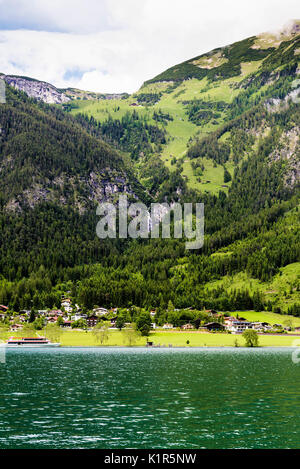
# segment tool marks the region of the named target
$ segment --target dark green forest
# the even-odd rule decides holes
[[[286,159],[275,157],[282,149],[282,135],[300,128],[299,104],[287,99],[283,106],[270,110],[266,104],[275,98],[284,100],[291,91],[297,67],[293,55],[300,41],[286,42],[277,49],[251,50],[254,37],[222,49],[228,61],[212,72],[192,65],[190,61],[168,70],[151,81],[172,80],[173,90],[182,79],[208,77],[212,82],[241,74],[241,62],[260,60],[267,57],[259,74],[252,79],[241,83],[241,92],[231,103],[196,100],[184,102],[188,120],[199,126],[221,119],[218,128],[207,135],[191,139],[187,153],[194,170],[203,166],[202,158],[207,158],[224,167],[224,183],[231,182],[228,192],[222,191],[215,195],[189,188],[179,160],[174,171],[170,171],[158,156],[167,140],[166,123],[173,119],[167,111],[154,111],[151,122],[133,110],[120,119],[107,118],[103,123],[81,113],[73,117],[67,110],[38,102],[7,86],[7,103],[0,106],[0,303],[15,311],[58,307],[62,294],[68,291],[74,301],[88,311],[95,306],[156,308],[163,315],[171,301],[176,309],[193,308],[199,310],[207,308],[223,311],[264,310],[300,315],[300,306],[296,303],[283,310],[259,292],[244,288],[229,290],[222,286],[208,289],[207,283],[242,273],[266,283],[271,282],[281,269],[300,260],[299,200],[299,180],[292,184],[291,168]],[[96,235],[96,209],[102,185],[112,185],[115,191],[105,195],[109,201],[127,190],[132,200],[141,200],[150,207],[151,202],[203,202],[205,206],[205,243],[200,251],[186,251],[184,239],[99,240]],[[141,93],[136,100],[150,107],[160,100],[160,93]],[[264,86],[278,65],[282,68],[268,88]],[[234,170],[232,177],[225,165],[233,160]],[[294,152],[295,159],[300,161],[299,143]],[[293,291],[300,291],[299,282],[291,287]],[[271,129],[266,135],[260,130],[265,128]]]

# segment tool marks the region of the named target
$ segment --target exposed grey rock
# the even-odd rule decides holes
[[[63,92],[59,90],[54,86],[48,83],[24,77],[5,75],[0,75],[1,78],[5,80],[5,82],[17,89],[26,93],[29,97],[34,98],[49,104],[61,104],[69,102],[71,100]]]
[[[300,142],[299,138],[300,128],[297,126],[292,129],[282,134],[278,148],[272,152],[269,158],[270,162],[282,160],[286,160],[286,166],[285,170],[284,181],[285,185],[292,188],[293,187],[300,182]]]

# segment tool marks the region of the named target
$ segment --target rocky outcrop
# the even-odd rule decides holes
[[[66,96],[63,92],[59,90],[51,84],[25,77],[14,76],[6,75],[0,75],[0,76],[6,83],[15,88],[26,93],[29,97],[34,98],[49,104],[61,104],[69,102],[70,98]]]
[[[21,207],[27,206],[33,208],[40,203],[47,202],[57,203],[62,206],[68,204],[72,204],[80,213],[84,213],[90,202],[94,203],[109,202],[115,202],[120,194],[126,195],[133,200],[137,200],[138,198],[131,186],[128,182],[126,176],[119,176],[109,179],[107,174],[103,174],[92,172],[85,178],[69,178],[65,173],[51,181],[45,179],[43,183],[38,182],[33,179],[31,187],[25,190],[20,194],[10,199],[6,205],[6,210],[13,212],[18,212],[23,211]],[[78,187],[80,190],[78,194]]]
[[[300,131],[299,127],[295,127],[284,133],[281,137],[280,142],[277,149],[271,153],[270,158],[270,162],[282,160],[286,161],[284,178],[284,182],[286,186],[291,188],[299,184],[300,178],[300,144],[299,135]]]

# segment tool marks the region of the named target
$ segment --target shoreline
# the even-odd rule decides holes
[[[184,349],[203,348],[208,349],[212,347],[221,349],[226,347],[235,348],[245,348],[245,340],[241,334],[211,333],[206,333],[194,331],[185,332],[183,331],[160,331],[152,332],[148,338],[144,337],[136,337],[133,341],[129,341],[125,334],[117,330],[111,331],[106,339],[101,343],[92,332],[74,330],[66,331],[61,332],[60,337],[57,337],[55,341],[61,344],[61,347],[69,347],[102,348],[106,347],[113,348],[131,348],[164,349],[179,348]],[[300,344],[300,334],[270,334],[266,333],[258,335],[258,348],[278,347],[282,348],[291,347],[295,347]],[[153,344],[147,347],[147,341]],[[19,347],[25,348],[24,345]],[[53,343],[54,340],[50,339]]]

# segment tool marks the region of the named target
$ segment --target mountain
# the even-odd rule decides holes
[[[298,54],[297,45],[299,45],[300,21],[296,20],[290,22],[283,30],[275,33],[264,33],[258,36],[254,36],[233,44],[220,48],[215,49],[208,53],[193,58],[174,66],[152,79],[147,81],[145,85],[153,83],[160,83],[164,81],[179,83],[188,79],[196,78],[200,80],[206,77],[213,82],[248,74],[249,70],[245,70],[245,66],[249,63],[254,62],[263,62],[258,64],[261,71],[274,71],[274,64],[281,66],[295,60]]]
[[[173,173],[179,172],[189,189],[216,194],[221,191],[228,193],[234,173],[241,163],[266,135],[270,128],[263,119],[254,128],[250,121],[250,129],[238,128],[244,117],[245,113],[254,111],[261,105],[261,115],[266,112],[267,120],[282,112],[288,100],[297,99],[297,80],[299,76],[299,56],[300,50],[299,21],[294,21],[280,33],[265,33],[213,51],[194,58],[177,65],[146,82],[139,91],[126,99],[109,101],[77,101],[71,110],[73,114],[82,114],[97,121],[102,125],[104,139],[110,127],[110,141],[113,145],[114,130],[116,135],[116,145],[131,153],[132,158],[136,160],[142,183],[157,193],[157,185],[150,177],[143,177],[150,172],[147,168],[159,165],[161,173],[167,170]],[[125,116],[134,114],[140,119],[164,131],[164,138],[149,143],[145,162],[145,151],[139,147],[141,158],[137,158],[136,152],[128,144],[128,134],[124,145],[119,136],[118,129],[124,125]],[[282,138],[279,145],[285,145],[281,152],[290,167],[286,180],[296,181],[299,175],[299,164],[292,158],[288,158],[291,149],[296,142],[299,130],[297,126],[285,136],[287,129],[283,129]],[[205,140],[210,135],[214,142],[209,153],[205,150],[197,154],[198,143]],[[150,152],[154,157],[154,161],[149,162]],[[178,184],[178,190],[183,191],[182,185]],[[226,170],[226,183],[223,177]],[[274,152],[278,153],[274,143]],[[164,176],[160,184],[166,180]],[[136,147],[137,139],[133,141]]]
[[[27,205],[32,208],[39,203],[49,201],[58,203],[62,205],[72,204],[82,212],[93,203],[111,199],[113,195],[122,192],[136,198],[135,190],[140,191],[140,187],[121,155],[102,141],[90,135],[70,116],[66,115],[61,110],[37,103],[8,87],[6,104],[0,106],[0,127],[1,131],[0,150],[0,166],[2,184],[6,184],[2,198],[2,202],[7,210],[19,211]]]
[[[0,194],[0,213],[1,239],[0,256],[1,274],[6,279],[14,279],[27,276],[43,266],[52,271],[57,279],[58,273],[66,268],[100,260],[110,248],[99,244],[95,228],[97,223],[96,208],[99,202],[114,201],[120,193],[128,195],[129,200],[144,200],[149,197],[133,174],[132,169],[120,153],[96,137],[91,135],[71,116],[59,109],[29,98],[24,94],[7,85],[6,94],[6,104],[0,105],[0,171],[1,175]]]
[[[89,310],[93,305],[156,307],[167,321],[167,302],[172,301],[176,308],[212,308],[229,311],[250,309],[275,311],[300,315],[299,238],[300,123],[298,87],[300,42],[299,21],[295,21],[278,33],[264,33],[185,61],[148,80],[133,96],[113,95],[104,99],[86,92],[63,93],[71,100],[52,106],[30,98],[7,85],[7,105],[0,105],[1,231],[0,266],[3,279],[0,283],[0,302],[15,309],[28,307],[31,300],[36,307],[54,306],[58,292],[72,291],[73,299]],[[200,201],[205,203],[205,242],[202,251],[186,252],[184,240],[98,240],[95,234],[95,204],[100,200],[114,200],[114,195],[126,192],[134,200],[169,202]]]
[[[60,104],[69,102],[70,98],[65,95],[61,90],[59,90],[54,86],[48,83],[31,78],[11,75],[0,74],[0,78],[1,78],[9,85],[20,91],[25,92],[28,96],[44,102],[50,104]]]
[[[105,94],[86,91],[73,88],[58,89],[53,85],[46,82],[27,77],[11,75],[6,75],[0,72],[0,78],[4,80],[9,85],[20,91],[24,92],[30,97],[48,104],[64,104],[68,103],[72,100],[79,99],[87,100],[102,99],[122,99],[128,97],[128,93]]]

